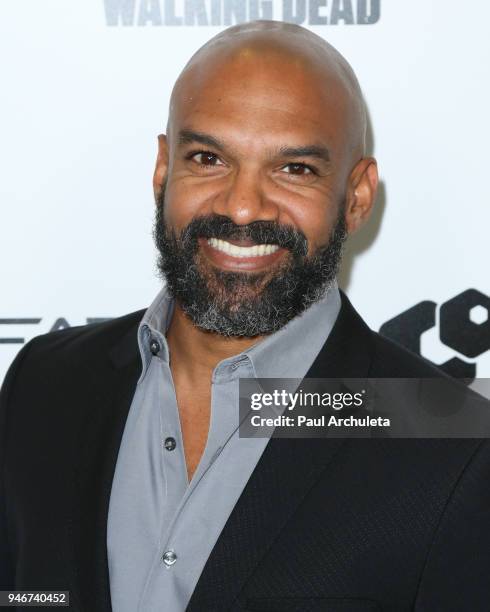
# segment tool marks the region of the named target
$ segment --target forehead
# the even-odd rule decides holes
[[[225,54],[225,49],[218,46],[186,69],[176,85],[172,98],[170,117],[170,131],[175,133],[182,129],[192,129],[216,135],[229,140],[239,140],[242,144],[261,143],[281,138],[288,144],[322,140],[331,148],[342,148],[348,136],[349,116],[352,112],[352,104],[347,86],[336,72],[303,53],[286,52],[282,49],[254,47],[241,47]]]

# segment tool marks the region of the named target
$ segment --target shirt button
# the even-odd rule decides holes
[[[168,567],[172,566],[176,562],[177,558],[177,556],[173,550],[167,550],[169,551],[165,551],[162,557],[164,564]]]
[[[176,440],[172,437],[167,437],[164,442],[164,447],[167,451],[171,451],[175,449],[176,445]]]
[[[150,343],[150,350],[153,355],[157,355],[161,349],[160,345],[158,341],[154,339],[152,339]]]

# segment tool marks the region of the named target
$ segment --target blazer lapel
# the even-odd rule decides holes
[[[272,438],[266,448],[224,528],[207,562],[188,606],[187,612],[214,611],[240,609],[236,602],[242,587],[309,491],[315,484],[332,459],[341,449],[344,443],[343,439],[298,439]],[[347,298],[342,293],[342,307],[335,325],[327,341],[306,376],[310,378],[363,378],[368,375],[371,362],[371,332],[353,308]]]
[[[69,561],[72,605],[88,612],[106,612],[111,610],[107,551],[106,541],[108,508],[113,477],[123,431],[141,368],[136,339],[136,328],[133,328],[114,349],[107,360],[107,353],[103,357],[104,361],[93,364],[82,398],[78,398],[78,402],[83,401],[86,405],[79,408],[85,412],[84,423],[79,440],[79,461],[74,470],[72,489],[72,514],[68,525]]]

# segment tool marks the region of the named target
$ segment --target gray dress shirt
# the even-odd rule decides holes
[[[278,331],[237,356],[221,361],[213,371],[212,382],[210,425],[205,450],[190,483],[187,474],[177,402],[169,362],[169,351],[165,336],[173,311],[173,302],[164,287],[144,316],[137,331],[142,363],[142,371],[128,415],[118,456],[110,499],[107,539],[111,596],[113,612],[181,612],[185,610],[205,564],[228,518],[268,443],[268,438],[240,438],[238,432],[238,378],[303,378],[327,339],[340,309],[340,296],[335,284],[324,297]]]

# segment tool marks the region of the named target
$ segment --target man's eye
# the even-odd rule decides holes
[[[280,170],[288,174],[297,175],[301,176],[306,175],[313,174],[313,170],[308,166],[302,163],[289,163]]]
[[[191,157],[194,161],[203,166],[212,166],[223,165],[223,163],[218,156],[210,152],[196,152]]]

